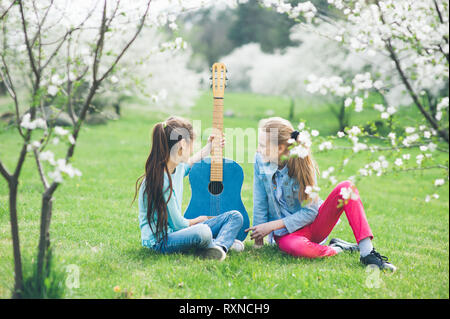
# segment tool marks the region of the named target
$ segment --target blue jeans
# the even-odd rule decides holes
[[[243,224],[243,217],[241,213],[235,210],[232,210],[219,215],[205,221],[172,233],[169,233],[165,244],[161,241],[156,244],[151,248],[157,251],[163,253],[185,252],[193,248],[198,248],[202,249],[217,245],[222,246],[227,251],[231,247]]]

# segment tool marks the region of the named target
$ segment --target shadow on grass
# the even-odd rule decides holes
[[[256,248],[252,245],[246,245],[243,252],[230,251],[227,256],[223,264],[240,264],[244,263],[248,264],[263,265],[280,266],[291,265],[320,265],[326,263],[327,258],[317,258],[315,259],[294,257],[279,250],[277,246],[273,245],[266,245],[260,248]],[[151,261],[154,264],[176,263],[180,262],[184,264],[189,262],[196,263],[210,263],[214,261],[202,258],[195,249],[181,253],[162,254],[144,247],[131,247],[124,251],[124,255],[129,257],[132,261],[145,262]]]

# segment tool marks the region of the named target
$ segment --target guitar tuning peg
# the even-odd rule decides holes
[[[228,80],[228,77],[226,75],[225,79]]]
[[[212,76],[211,77],[210,75],[209,80],[212,80]]]

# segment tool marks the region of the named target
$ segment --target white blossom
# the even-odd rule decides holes
[[[309,155],[309,153],[308,149],[302,146],[303,145],[298,145],[290,150],[290,155],[295,155],[301,158],[304,158]]]
[[[401,158],[397,158],[394,163],[394,164],[398,166],[402,166],[403,164],[403,160]]]
[[[47,127],[46,122],[44,119],[40,118],[38,118],[32,121],[30,121],[31,115],[30,113],[26,113],[23,117],[20,126],[26,129],[33,130],[37,128],[46,129]]]
[[[321,151],[325,149],[330,150],[328,149],[332,149],[332,143],[330,141],[326,141],[322,143],[319,146],[319,150],[321,150]]]
[[[397,112],[397,109],[395,107],[391,106],[389,106],[386,110],[386,112],[390,115],[392,115]]]
[[[384,112],[385,111],[385,107],[381,104],[374,104],[374,108],[378,111],[380,112]]]
[[[69,134],[69,131],[59,126],[55,126],[54,130],[55,134],[62,136]]]
[[[56,165],[56,163],[54,157],[54,153],[50,151],[45,151],[39,154],[39,158],[44,161],[48,161],[51,165]]]
[[[305,193],[309,195],[309,197],[313,200],[317,199],[319,197],[319,193],[320,189],[318,186],[311,186],[309,185],[305,187]]]
[[[353,99],[349,97],[345,99],[344,104],[345,107],[349,107],[353,102]]]
[[[55,96],[57,94],[58,90],[58,88],[54,85],[50,85],[47,90],[48,94],[53,95],[51,96]]]
[[[119,80],[117,76],[113,75],[110,79],[113,84],[114,82],[114,84],[119,82]]]
[[[361,112],[363,109],[363,104],[364,100],[363,99],[359,97],[355,97],[355,111],[357,112]]]
[[[355,192],[354,191],[352,187],[342,187],[340,193],[341,196],[342,194],[342,198],[346,200],[350,199],[353,200],[357,200],[359,197],[357,193]]]
[[[33,141],[32,143],[27,145],[27,152],[31,151],[32,150],[38,149],[41,145],[42,144],[38,141]]]
[[[74,135],[69,134],[68,137],[68,139],[71,144],[75,144],[75,140],[73,136]]]

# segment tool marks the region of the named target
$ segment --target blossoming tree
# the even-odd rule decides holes
[[[314,32],[314,22],[329,24],[332,28],[322,36],[352,51],[366,55],[369,60],[381,55],[387,59],[386,66],[391,67],[391,72],[380,72],[375,63],[369,71],[357,74],[350,80],[331,75],[324,77],[311,75],[309,79],[309,92],[324,92],[344,97],[347,105],[354,105],[356,113],[363,111],[369,91],[375,90],[386,96],[395,88],[401,85],[411,103],[422,115],[422,121],[414,125],[403,126],[397,123],[385,137],[378,134],[370,134],[357,125],[339,132],[336,137],[323,138],[318,147],[318,152],[333,149],[348,150],[349,154],[340,166],[342,170],[352,156],[363,151],[372,153],[383,152],[378,158],[363,165],[354,176],[349,177],[354,180],[374,174],[380,176],[389,172],[409,171],[430,169],[437,172],[434,187],[442,186],[448,178],[448,110],[449,106],[448,87],[449,57],[449,10],[448,1],[428,0],[415,1],[411,0],[357,1],[328,0],[340,13],[339,17],[331,18],[320,13],[310,1],[301,2],[294,6],[287,1],[279,0],[261,0],[261,4],[287,15],[308,31]],[[377,104],[371,106],[379,111],[381,121],[389,121],[392,115],[398,111],[400,100],[390,99],[389,105]],[[308,148],[310,135],[306,129],[297,141],[292,141],[291,152],[292,156],[303,156]],[[336,183],[333,166],[322,173],[322,177]],[[348,138],[352,146],[338,145],[334,140]],[[420,150],[413,161],[409,150]],[[438,194],[425,195],[425,201],[438,197]],[[352,198],[351,191],[346,191],[345,196],[347,200]],[[445,156],[435,156],[436,152],[442,152]]]
[[[120,68],[122,61],[143,30],[167,26],[176,30],[176,17],[183,11],[196,9],[208,3],[204,1],[190,0],[181,2],[156,0],[120,1],[98,1],[94,0],[84,1],[30,1],[0,0],[0,77],[14,105],[17,132],[22,142],[16,166],[12,169],[7,167],[1,159],[2,151],[0,148],[0,173],[7,182],[9,190],[9,207],[15,274],[14,296],[19,298],[23,287],[22,264],[19,237],[19,227],[17,215],[17,197],[20,174],[28,154],[32,154],[37,165],[37,170],[43,185],[37,264],[37,275],[42,281],[44,267],[49,257],[50,237],[49,232],[52,213],[52,201],[55,192],[66,177],[81,176],[81,172],[70,163],[75,151],[78,138],[91,102],[105,83],[116,84],[122,72]],[[157,52],[175,50],[185,46],[181,38],[172,42],[152,43]],[[64,109],[69,115],[73,125],[67,129],[55,125],[55,119]],[[80,89],[82,83],[89,86],[82,98],[82,105],[78,111],[74,109],[74,97]],[[60,103],[55,106],[56,116],[51,115],[43,109],[45,101],[56,97]],[[59,159],[49,148],[64,143],[65,156]],[[149,95],[155,100],[167,95],[160,86]],[[27,96],[26,101],[20,96]]]

